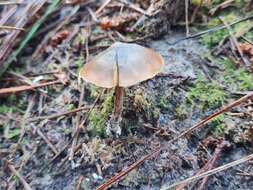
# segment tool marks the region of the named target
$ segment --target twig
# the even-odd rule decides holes
[[[185,0],[185,21],[186,33],[186,37],[190,36],[189,35],[189,17],[188,13],[189,5],[189,0]]]
[[[63,158],[61,162],[58,166],[60,169],[68,159],[69,160],[70,155],[67,155],[64,159]],[[76,154],[81,147],[82,145],[82,143],[79,143],[74,149],[74,156]]]
[[[135,23],[131,28],[132,32],[133,31],[143,22],[144,22],[144,20],[148,17],[146,15],[142,15]],[[154,5],[151,0],[151,3],[147,10],[146,11],[147,14],[151,16],[152,15],[154,14],[152,13],[154,9]]]
[[[84,106],[79,108],[78,108],[68,111],[61,113],[54,114],[52,115],[42,116],[31,118],[26,119],[31,122],[42,120],[48,119],[49,120],[54,119],[59,117],[68,115],[73,114],[74,114],[81,111],[90,109],[90,107]]]
[[[92,19],[95,23],[99,23],[99,21],[97,15],[93,12],[91,8],[88,7],[87,9],[89,13],[90,14]]]
[[[36,146],[37,147],[33,148],[32,152],[25,152],[22,156],[22,160],[21,165],[20,163],[18,170],[16,171],[20,172],[34,154],[37,150],[38,147]],[[13,179],[14,174],[13,174],[8,178],[7,182],[8,180],[8,184],[11,180],[12,179]],[[14,189],[10,187],[9,187],[8,189]]]
[[[157,154],[160,153],[161,148],[158,148],[156,149],[149,154],[145,156],[133,164],[131,165],[126,169],[122,171],[116,175],[114,176],[105,183],[98,187],[96,190],[104,190],[108,188],[114,183],[119,180],[130,172],[137,167],[143,163],[144,161],[153,157]]]
[[[0,4],[1,6],[6,5],[19,5],[24,4],[22,2],[18,1],[15,2],[11,1],[6,1],[4,2],[0,2]]]
[[[239,172],[235,174],[237,175],[247,177],[253,177],[253,174],[245,172]]]
[[[203,3],[204,0],[200,0],[200,1],[197,6],[194,10],[191,17],[190,21],[192,24],[195,20],[196,16],[199,11],[200,8],[202,7]]]
[[[84,178],[84,176],[80,176],[78,179],[78,184],[77,182],[76,190],[81,190],[81,185]]]
[[[34,131],[35,129],[37,133],[47,144],[54,153],[55,155],[59,155],[57,154],[59,153],[57,149],[49,140],[42,132],[39,128],[32,127],[34,128]]]
[[[72,142],[72,145],[70,150],[69,161],[70,159],[72,163],[73,162],[74,152],[75,147],[78,139],[78,135],[76,136],[75,136]],[[81,87],[81,94],[80,94],[78,107],[81,107],[82,103],[83,105],[83,100],[85,87],[83,84]],[[80,130],[78,129],[80,124],[80,114],[77,114],[76,117],[76,124],[75,131],[76,131]],[[74,166],[74,163],[71,164]]]
[[[101,12],[111,1],[112,0],[107,0],[98,8],[100,9],[96,10],[95,14],[98,16]]]
[[[25,190],[32,190],[32,188],[30,186],[19,172],[15,169],[13,165],[9,164],[8,163],[8,167],[11,171],[20,181],[24,187]]]
[[[95,107],[97,103],[100,98],[104,93],[106,89],[103,89],[102,91],[98,96],[91,107],[85,118],[82,122],[79,127],[82,127],[87,121],[91,112]]]
[[[177,186],[185,183],[189,183],[195,181],[204,177],[210,176],[217,173],[225,170],[240,164],[248,161],[252,159],[253,159],[253,153],[242,158],[237,160],[221,166],[216,168],[202,173],[186,179],[182,181],[175,183],[171,185],[166,185],[161,188],[161,190],[166,190],[171,189]]]
[[[27,77],[34,77],[46,75],[58,74],[60,71],[58,70],[52,70],[54,71],[49,71],[41,73],[28,74]],[[14,72],[10,72],[11,74]]]
[[[79,135],[79,130],[81,127],[87,120],[88,119],[91,112],[94,108],[100,98],[105,91],[105,88],[99,95],[95,101],[94,102],[86,116],[82,123],[81,122],[80,126],[76,132],[75,130],[70,141],[64,146],[62,150],[60,150],[58,154],[53,157],[50,162],[50,163],[54,161],[57,157],[59,157],[61,153],[65,151],[65,150],[71,143],[76,135]]]
[[[230,6],[233,1],[234,3],[234,0],[227,0],[223,2],[210,10],[209,13],[211,16],[214,15],[217,10],[226,8],[226,7]]]
[[[240,47],[239,46],[238,42],[232,31],[231,27],[228,25],[224,18],[220,17],[219,18],[224,24],[228,31],[234,45],[237,49],[237,50],[239,53],[241,58],[245,65],[245,66],[249,66],[249,63],[248,62],[243,55],[243,53]]]
[[[241,36],[242,39],[248,43],[253,46],[253,42],[249,40],[249,39],[244,36]]]
[[[250,93],[229,104],[212,114],[201,121],[180,134],[180,135],[174,138],[173,141],[174,141],[184,136],[201,127],[205,124],[206,124],[212,120],[219,115],[242,103],[242,102],[247,100],[253,97],[253,92],[250,92]]]
[[[194,38],[199,37],[205,34],[214,32],[219,30],[224,29],[227,27],[223,25],[220,25],[215,27],[211,29],[210,29],[194,34],[187,37],[184,37],[173,42],[167,42],[168,45],[174,45],[182,41]],[[237,24],[248,20],[253,19],[253,15],[246,17],[238,20],[229,24],[228,25],[228,26],[232,26]]]
[[[14,26],[12,26],[0,25],[0,29],[12,30],[16,30],[25,31],[25,29],[16,27]]]
[[[1,95],[5,95],[21,92],[31,90],[42,87],[48,86],[50,85],[62,83],[60,80],[55,80],[57,81],[52,81],[39,84],[29,85],[25,85],[16,87],[4,88],[0,89],[0,97]]]
[[[25,76],[11,71],[9,73],[14,76],[17,77],[23,82],[28,85],[33,85],[34,84],[32,80],[31,80]],[[46,91],[41,89],[39,89],[37,90],[44,94],[46,94]]]
[[[73,159],[75,151],[75,147],[77,143],[78,137],[79,135],[78,134],[74,136],[73,139],[70,152],[69,159],[71,161],[72,167],[73,169],[74,165]],[[80,94],[78,107],[81,107],[82,103],[83,105],[83,100],[85,87],[83,84],[81,87],[81,94]],[[88,34],[86,37],[85,43],[86,51],[86,63],[89,59],[89,55],[88,40],[87,40],[89,37],[89,33]],[[77,114],[76,119],[76,125],[75,132],[76,130],[79,134],[80,120],[80,116],[81,115]],[[100,97],[99,95],[97,98],[97,100],[95,100],[94,107]],[[89,116],[90,111],[86,116],[85,121],[86,123],[86,120]],[[90,28],[89,26],[89,31],[90,33]],[[92,107],[91,109],[93,109]]]
[[[220,156],[220,155],[224,148],[228,146],[229,144],[228,142],[223,140],[221,143],[219,143],[215,149],[214,153],[211,159],[205,164],[204,168],[205,168],[201,173],[204,171],[209,170],[213,168],[215,163],[218,159]],[[198,190],[203,190],[208,180],[208,176],[204,177],[201,184],[198,188]]]
[[[33,94],[33,98],[32,96],[31,101],[29,101],[29,103],[27,107],[27,109],[23,118],[20,125],[21,130],[18,142],[17,141],[17,146],[16,146],[13,154],[15,154],[22,141],[25,134],[25,129],[26,121],[27,117],[29,117],[31,111],[34,105],[35,101],[35,97]]]
[[[142,14],[143,15],[147,16],[148,17],[152,16],[151,15],[149,12],[142,9],[136,6],[132,3],[128,1],[124,0],[117,0],[119,1],[126,5],[130,8]]]

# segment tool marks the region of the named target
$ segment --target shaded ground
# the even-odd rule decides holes
[[[78,185],[82,189],[94,189],[111,177],[160,145],[167,147],[158,155],[137,168],[110,189],[159,189],[166,184],[171,184],[196,174],[212,156],[217,145],[226,140],[229,145],[220,155],[215,165],[221,165],[240,158],[252,152],[252,128],[251,101],[247,102],[206,126],[192,135],[180,139],[172,145],[166,146],[167,142],[221,106],[238,98],[251,88],[240,88],[242,80],[227,82],[227,66],[219,59],[210,59],[207,49],[196,40],[187,40],[170,46],[168,42],[175,41],[185,35],[179,27],[166,36],[162,36],[156,40],[142,40],[141,44],[157,50],[165,59],[166,65],[160,74],[152,79],[127,89],[123,112],[122,131],[120,138],[114,139],[106,136],[104,130],[112,110],[112,90],[106,90],[97,101],[94,109],[90,109],[102,90],[86,83],[78,84],[77,74],[85,59],[84,53],[87,49],[78,34],[85,35],[87,31],[79,28],[72,33],[76,38],[64,42],[55,48],[49,47],[46,51],[46,55],[32,61],[28,47],[20,60],[25,66],[20,72],[14,71],[34,80],[47,80],[55,78],[68,81],[68,83],[50,86],[37,91],[1,98],[1,118],[0,138],[1,158],[0,165],[1,189],[21,189],[22,186],[6,167],[7,161],[16,166],[20,166],[20,172],[33,189],[76,189]],[[252,175],[253,170],[252,163],[246,163],[223,172],[218,173],[208,179],[205,189],[249,189],[253,186]],[[91,37],[102,38],[95,45],[89,44],[90,56],[94,55],[110,45],[113,40],[107,36],[102,37],[103,31],[98,30],[98,33],[93,33]],[[52,119],[34,117],[57,114],[78,107],[78,105],[88,107],[77,114],[63,116]],[[87,120],[80,131],[79,136],[74,144],[71,137],[78,125],[86,119],[88,110],[92,110]],[[197,189],[199,184],[189,184],[186,189]],[[38,74],[58,70],[55,75],[46,75]],[[76,150],[71,162],[68,157],[75,148]],[[21,78],[6,74],[6,78]],[[35,73],[39,75],[34,78],[28,75]],[[8,80],[3,87],[8,85]]]

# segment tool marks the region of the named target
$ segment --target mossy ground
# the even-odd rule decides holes
[[[30,114],[34,117],[58,113],[77,108],[81,94],[81,88],[77,81],[76,75],[86,59],[84,52],[86,40],[80,31],[76,37],[78,42],[82,45],[80,53],[69,43],[57,48],[56,56],[64,61],[54,58],[49,62],[39,62],[31,66],[34,73],[49,71],[61,67],[69,69],[69,84],[46,87],[47,93],[45,97],[38,92],[25,92],[12,98],[3,98],[0,107],[0,116],[9,121],[0,123],[0,135],[1,147],[5,154],[4,158],[12,161],[16,168],[26,159],[26,155],[30,155],[28,162],[24,165],[20,172],[34,188],[51,189],[71,189],[81,183],[82,189],[94,189],[120,171],[138,160],[159,146],[166,147],[156,158],[145,162],[111,189],[160,189],[160,184],[171,183],[197,172],[202,167],[198,162],[206,163],[208,156],[207,152],[203,151],[204,158],[199,155],[198,145],[210,135],[216,138],[224,137],[236,147],[238,143],[250,142],[250,138],[243,140],[246,130],[250,132],[252,123],[248,122],[250,117],[244,118],[235,117],[228,114],[221,115],[192,135],[180,138],[171,147],[168,140],[173,138],[224,105],[240,97],[238,94],[246,93],[245,91],[252,90],[252,76],[246,67],[239,67],[225,53],[220,56],[201,54],[207,45],[209,53],[222,40],[228,37],[226,30],[204,36],[199,43],[192,39],[174,45],[170,48],[175,51],[168,51],[168,41],[174,41],[185,36],[185,32],[177,31],[158,40],[146,39],[144,45],[149,46],[161,53],[166,58],[165,75],[156,77],[127,89],[124,105],[122,124],[122,134],[120,138],[114,139],[105,135],[106,124],[113,112],[113,89],[106,90],[92,110],[77,139],[78,149],[73,157],[77,167],[72,168],[71,162],[66,161],[71,150],[72,136],[78,118],[76,114],[64,116],[60,118],[35,122],[27,122],[22,145],[15,154],[8,153],[10,152],[20,136],[20,121],[24,116],[31,94],[36,95],[36,102]],[[211,176],[206,185],[206,189],[232,189],[237,188],[246,189],[252,185],[252,180],[248,182],[245,178],[235,175],[238,169],[246,172],[248,165],[242,164],[240,167],[216,174],[216,178]],[[85,90],[82,105],[90,107],[103,90],[85,82]],[[207,28],[211,28],[221,23],[217,16],[223,16],[229,23],[244,15],[231,14],[230,10],[225,12],[219,11],[213,17],[205,16],[209,20]],[[249,147],[244,144],[246,148],[239,147],[240,151],[222,153],[219,163],[221,165],[252,152]],[[90,57],[102,51],[101,46],[113,43],[111,39],[107,38],[96,42],[89,43]],[[36,128],[40,130],[56,148],[61,154],[52,162],[54,153],[42,137],[36,133]],[[103,31],[94,25],[91,30],[90,38],[99,36]],[[232,27],[235,33],[249,26],[249,22],[245,22],[237,29],[238,25]],[[204,8],[204,14],[222,1],[214,1],[212,6]],[[8,180],[11,175],[8,171],[2,174],[0,169],[0,177]],[[89,111],[83,111],[79,116],[80,121],[84,121]],[[18,180],[14,182],[17,188],[22,188],[22,184]],[[233,111],[237,114],[243,110],[243,105]],[[233,129],[232,134],[227,134],[228,128]],[[215,67],[205,62],[206,57]],[[133,37],[133,34],[122,34],[126,37]],[[206,66],[206,74],[200,64]],[[249,32],[245,35],[251,40],[251,36]],[[213,154],[213,148],[207,151]],[[20,72],[25,75],[28,70]],[[233,124],[229,127],[229,120]],[[112,9],[106,6],[105,10]],[[39,102],[42,106],[39,110]],[[43,172],[41,168],[46,168]],[[153,46],[154,41],[157,45]]]
[[[253,89],[253,77],[251,72],[244,66],[237,66],[233,59],[232,61],[227,54],[220,56],[208,55],[207,58],[222,68],[222,71],[212,77],[212,81],[208,80],[205,76],[200,76],[196,81],[193,87],[190,87],[187,93],[187,102],[192,105],[197,105],[203,110],[208,110],[220,107],[224,105],[227,101],[231,99],[234,93],[238,92],[249,91]],[[250,12],[245,13],[245,1],[238,0],[233,3],[234,7],[227,9],[223,11],[219,11],[212,16],[208,18],[207,27],[204,29],[210,29],[214,28],[223,24],[220,18],[221,17],[229,24],[234,22],[238,20],[251,14]],[[208,33],[202,36],[200,42],[204,45],[211,51],[216,47],[223,42],[229,41],[230,36],[227,28],[216,31]],[[251,40],[253,39],[252,32],[250,32],[253,26],[251,19],[240,23],[232,26],[231,27],[232,32],[239,42],[243,42],[244,41],[239,37],[244,36]],[[223,135],[224,129],[226,126],[224,122],[226,115],[222,115],[213,121],[212,125],[216,126],[212,132],[216,135]],[[212,2],[211,4],[202,4],[203,8],[203,14],[207,14],[210,10],[224,1],[217,0]],[[194,1],[194,3],[200,5],[200,1]]]

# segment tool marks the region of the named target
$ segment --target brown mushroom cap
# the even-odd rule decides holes
[[[79,74],[81,78],[98,86],[107,88],[111,88],[117,86],[117,76],[119,77],[118,86],[123,87],[128,87],[153,77],[160,71],[164,63],[162,56],[151,49],[135,44],[116,42],[103,52],[99,54],[91,61],[84,65]]]

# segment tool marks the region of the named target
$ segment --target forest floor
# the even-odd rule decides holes
[[[165,34],[149,34],[144,27],[135,25],[148,13],[149,3],[114,1],[110,1],[104,6],[95,2],[71,1],[56,8],[28,44],[0,78],[0,189],[46,189],[50,190],[71,189],[96,189],[114,176],[127,169],[153,151],[158,150],[148,158],[113,184],[109,189],[173,189],[172,184],[240,159],[252,154],[253,134],[253,105],[251,96],[253,88],[253,38],[252,3],[241,1],[216,1],[212,4],[195,2],[189,9],[189,33],[186,38],[184,17]],[[137,43],[153,49],[161,54],[165,61],[165,65],[160,73],[153,78],[126,89],[121,123],[122,133],[118,138],[108,136],[105,129],[113,110],[113,89],[104,89],[79,80],[78,72],[87,61],[116,41]],[[227,189],[231,190],[242,189],[253,189],[253,161],[246,160],[241,164],[215,173],[211,176],[198,179],[179,185],[176,189]],[[204,125],[199,125],[198,129],[188,130],[193,126],[223,107],[238,100],[240,102],[231,109],[226,109]],[[244,102],[239,98],[248,96]],[[6,38],[7,34],[1,35],[2,39]],[[201,35],[200,31],[209,31]],[[1,10],[8,12],[9,8]]]

